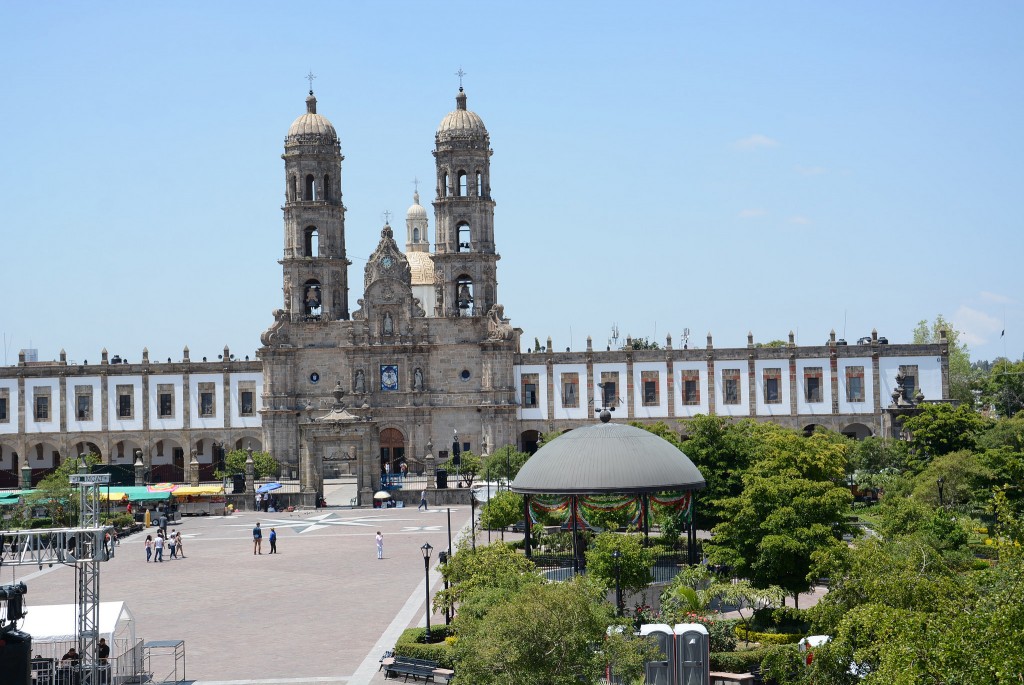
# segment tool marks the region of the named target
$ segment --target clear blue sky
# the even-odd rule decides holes
[[[709,330],[719,347],[783,338],[794,329],[801,344],[821,344],[832,328],[851,341],[875,328],[892,342],[908,341],[916,321],[942,313],[963,331],[975,359],[1024,352],[1021,198],[1024,185],[1024,4],[1017,2],[699,3],[475,2],[349,2],[1,3],[0,8],[0,124],[6,136],[0,157],[4,297],[0,314],[4,361],[13,364],[21,347],[37,347],[41,358],[98,361],[101,347],[136,362],[147,346],[153,359],[216,356],[227,343],[237,355],[252,354],[281,300],[283,138],[291,122],[304,111],[305,73],[313,70],[320,112],[332,120],[341,137],[352,309],[361,293],[364,262],[377,243],[385,209],[404,240],[404,215],[418,176],[425,206],[433,199],[433,134],[454,102],[461,65],[471,108],[482,116],[491,134],[500,300],[527,343],[552,336],[556,349],[606,345],[613,322],[624,335],[680,342],[684,327],[701,347]]]

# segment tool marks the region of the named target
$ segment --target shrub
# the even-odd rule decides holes
[[[724,652],[711,651],[709,659],[711,670],[739,673],[749,672],[760,667],[761,661],[774,647],[761,648],[736,652],[732,651]]]
[[[778,632],[759,632],[751,631],[748,635],[742,626],[735,626],[734,632],[737,637],[748,641],[761,643],[763,646],[791,644],[797,643],[805,634],[805,632],[794,633]]]
[[[105,523],[113,526],[116,528],[123,529],[130,528],[134,523],[134,519],[132,515],[126,513],[122,513],[106,518]]]
[[[430,640],[440,640],[436,642],[423,642],[427,632],[425,628],[411,628],[402,632],[395,645],[394,650],[395,656],[424,659],[435,661],[443,668],[453,668],[452,642],[448,639],[451,635],[450,626],[432,626],[430,634]]]
[[[806,633],[810,627],[810,622],[806,611],[792,607],[784,606],[775,608],[769,607],[756,610],[753,615],[751,622],[751,633],[755,631],[769,633]]]

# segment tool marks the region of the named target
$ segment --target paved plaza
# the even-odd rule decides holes
[[[440,575],[436,572],[437,552],[447,548],[447,510],[331,508],[323,510],[272,514],[239,513],[226,517],[188,517],[174,527],[183,532],[185,558],[146,564],[143,542],[146,532],[123,539],[114,559],[102,565],[101,601],[124,600],[135,617],[137,637],[146,640],[185,639],[187,680],[205,685],[232,683],[383,683],[377,660],[405,628],[425,623],[424,565],[419,548],[427,541],[435,548],[430,568],[432,591],[440,587]],[[74,574],[71,568],[57,567],[34,572],[25,568],[4,569],[3,582],[26,581],[28,606],[75,602]],[[469,506],[451,507],[453,542],[470,519]],[[263,554],[254,556],[251,529],[258,520],[264,531]],[[279,555],[269,555],[268,535],[271,527],[277,530]],[[379,529],[384,535],[384,560],[376,559],[375,534]],[[444,623],[440,614],[431,620]]]

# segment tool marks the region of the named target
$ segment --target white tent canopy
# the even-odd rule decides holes
[[[19,629],[31,635],[33,645],[46,643],[71,642],[76,641],[77,619],[77,604],[61,604],[60,605],[28,606],[26,616]],[[135,642],[135,632],[134,618],[124,602],[101,602],[99,606],[99,636],[107,638],[108,643],[113,645],[115,640],[122,641],[128,640],[129,646]]]

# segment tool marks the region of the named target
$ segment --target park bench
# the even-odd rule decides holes
[[[406,683],[411,676],[415,679],[423,678],[424,682],[434,682],[434,671],[439,665],[435,662],[398,656],[392,657],[392,663],[384,665],[385,675],[385,680],[390,677],[405,676]]]

